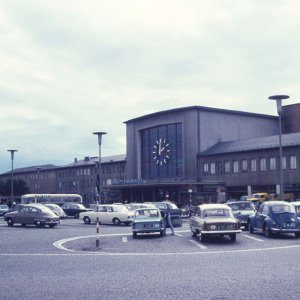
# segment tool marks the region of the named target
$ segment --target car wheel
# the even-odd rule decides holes
[[[89,217],[85,217],[83,218],[84,224],[90,224],[91,223],[91,219]]]
[[[7,225],[9,226],[13,226],[14,224],[13,220],[10,218],[8,219],[7,220]]]
[[[49,224],[49,228],[54,228],[56,224]]]
[[[266,224],[264,231],[266,237],[271,238],[272,237],[272,233],[267,225]]]
[[[236,234],[231,234],[230,237],[231,241],[234,242],[236,241]]]
[[[41,228],[45,227],[45,224],[39,221],[38,221],[35,223],[36,227]]]
[[[23,224],[20,225],[23,227],[25,227],[27,225],[23,223]]]
[[[135,232],[133,232],[133,238],[137,238],[137,233]]]
[[[130,222],[124,222],[125,225],[128,226],[132,223]]]
[[[114,218],[112,221],[114,225],[115,225],[119,226],[121,223],[121,222],[118,218]]]

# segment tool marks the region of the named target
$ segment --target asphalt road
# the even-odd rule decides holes
[[[15,226],[10,228],[0,218],[0,266],[1,270],[0,291],[1,299],[128,299],[239,299],[299,299],[300,292],[298,259],[300,254],[300,239],[296,239],[291,235],[280,236],[269,239],[260,234],[250,235],[247,231],[239,234],[235,243],[226,238],[210,239],[201,244],[197,238],[192,238],[186,220],[182,228],[175,228],[176,236],[171,236],[169,231],[167,237],[151,236],[142,236],[137,239],[132,238],[130,226],[100,225],[100,249],[96,249],[96,225],[85,225],[79,220],[69,219],[63,220],[59,226],[53,229]]]

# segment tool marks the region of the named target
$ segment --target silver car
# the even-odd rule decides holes
[[[199,236],[200,240],[203,242],[209,236],[229,236],[232,242],[236,240],[236,234],[241,232],[240,224],[239,220],[235,218],[230,207],[224,204],[202,204],[197,207],[196,214],[190,218],[190,227],[193,237]]]

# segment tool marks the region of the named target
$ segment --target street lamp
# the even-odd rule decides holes
[[[13,177],[13,167],[14,153],[18,151],[19,150],[8,149],[10,150],[6,150],[11,153],[11,203],[15,202],[14,201],[14,192]]]
[[[97,215],[96,216],[96,230],[97,234],[96,243],[96,247],[99,247],[99,203],[101,203],[101,152],[102,136],[107,133],[105,132],[94,132],[93,134],[97,135],[98,136],[99,154],[99,158],[97,172],[96,189],[97,193],[96,208]]]
[[[280,199],[283,200],[284,200],[284,192],[283,175],[282,156],[282,100],[287,99],[290,97],[286,95],[274,95],[267,98],[271,100],[276,100],[277,110],[277,112],[279,116],[279,153],[280,159],[279,158],[280,177]]]

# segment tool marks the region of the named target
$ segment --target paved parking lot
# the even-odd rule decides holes
[[[209,239],[203,244],[196,238],[192,238],[187,221],[184,221],[183,228],[175,228],[176,236],[171,236],[169,230],[167,237],[153,236],[142,236],[133,240],[130,226],[100,225],[100,249],[95,249],[96,225],[85,225],[79,219],[66,219],[55,229],[15,226],[10,228],[0,219],[1,242],[0,249],[0,262],[3,276],[0,282],[1,299],[41,299],[40,294],[45,299],[65,298],[70,299],[159,299],[297,299],[300,292],[298,281],[299,271],[296,262],[300,248],[300,239],[296,239],[290,234],[269,239],[261,234],[250,235],[247,231],[239,234],[235,243],[226,238]]]

